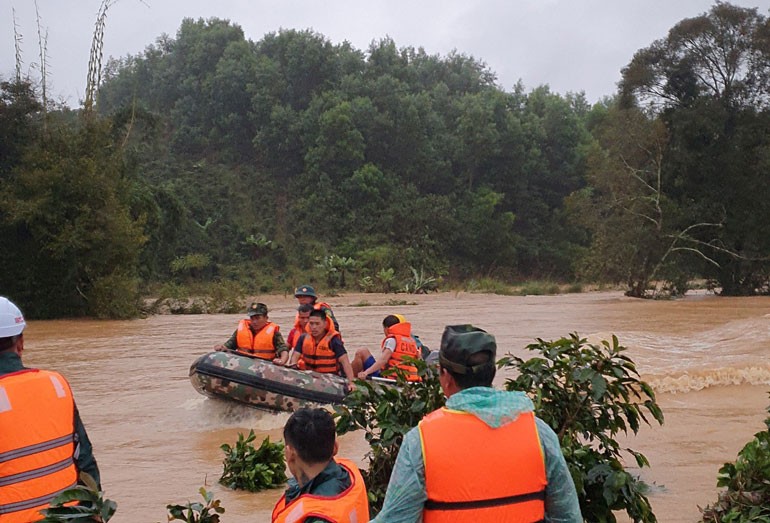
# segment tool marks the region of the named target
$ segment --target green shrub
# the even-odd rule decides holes
[[[472,279],[466,284],[466,291],[474,293],[490,293],[500,295],[512,295],[515,293],[509,284],[493,278],[483,277],[484,278]]]
[[[105,498],[103,492],[99,490],[94,480],[88,473],[80,472],[80,478],[84,485],[78,485],[62,492],[51,501],[50,507],[41,511],[44,518],[41,522],[46,523],[62,522],[75,523],[107,523],[117,510],[117,503]],[[73,506],[65,506],[71,502],[78,502]]]
[[[550,295],[559,294],[561,290],[558,284],[550,281],[528,281],[519,286],[515,294],[523,296],[530,295]]]
[[[755,434],[754,439],[744,446],[734,463],[725,463],[719,471],[717,487],[726,487],[726,491],[720,492],[718,501],[713,505],[702,509],[702,523],[744,523],[755,522],[770,523],[770,416],[764,420],[767,430]]]
[[[573,332],[569,337],[549,342],[538,339],[537,343],[528,345],[526,349],[540,354],[526,360],[509,355],[498,362],[499,367],[511,367],[520,373],[517,378],[506,380],[506,389],[524,391],[533,399],[536,415],[549,424],[560,438],[561,446],[577,489],[582,513],[586,521],[616,522],[614,511],[624,510],[635,522],[654,523],[656,519],[646,495],[647,486],[625,470],[622,457],[624,451],[632,455],[639,467],[650,466],[644,454],[628,449],[623,449],[614,438],[620,432],[638,432],[641,421],[649,425],[648,414],[658,423],[663,424],[663,414],[656,402],[654,392],[648,384],[639,380],[633,361],[622,353],[626,350],[613,335],[611,343],[603,340],[600,345],[590,344]]]
[[[205,505],[198,502],[194,503],[188,502],[187,505],[167,505],[168,515],[168,521],[183,521],[187,523],[220,523],[220,514],[226,512],[224,508],[220,506],[220,500],[213,500],[213,494],[209,492],[203,487],[198,490],[205,502]]]
[[[88,313],[96,318],[123,319],[129,319],[138,316],[140,312],[138,286],[139,280],[135,277],[115,272],[109,275],[101,277],[95,280],[92,287],[88,293]]]
[[[229,488],[246,490],[253,492],[280,486],[287,481],[285,470],[286,466],[283,451],[283,443],[270,443],[269,437],[264,439],[259,449],[255,449],[252,443],[256,437],[254,431],[250,430],[248,437],[244,438],[243,434],[239,433],[235,447],[225,443],[220,447],[225,453],[224,470],[219,482]]]
[[[344,405],[335,408],[337,417],[337,432],[341,434],[362,428],[370,448],[368,455],[368,470],[362,472],[367,488],[372,516],[376,515],[382,507],[387,487],[404,435],[420,421],[424,415],[444,405],[445,399],[435,370],[428,368],[424,361],[420,360],[414,362],[423,381],[413,383],[407,382],[403,372],[396,371],[397,387],[388,386],[367,380],[357,380],[355,390],[347,396]]]

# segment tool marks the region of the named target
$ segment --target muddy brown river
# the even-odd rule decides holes
[[[555,339],[574,331],[595,341],[617,335],[643,376],[655,389],[666,418],[664,426],[644,427],[639,435],[626,438],[624,444],[647,455],[652,466],[640,472],[652,488],[649,498],[660,523],[696,522],[700,507],[717,500],[716,475],[723,462],[734,460],[739,449],[764,427],[770,380],[770,298],[722,298],[700,293],[680,300],[654,302],[624,298],[620,292],[595,292],[569,295],[517,297],[461,293],[445,293],[423,296],[352,294],[325,299],[334,307],[350,356],[359,346],[377,350],[382,336],[381,321],[386,314],[404,313],[423,342],[436,349],[445,324],[474,323],[497,336],[499,357],[508,351],[523,357],[525,346],[536,338]],[[239,432],[257,431],[259,442],[267,435],[277,441],[288,415],[268,413],[203,397],[192,388],[187,374],[192,361],[229,337],[241,315],[192,315],[184,316],[158,316],[132,321],[96,321],[88,320],[31,322],[26,332],[24,360],[26,365],[59,370],[69,379],[93,445],[107,497],[116,501],[119,507],[112,523],[166,522],[166,505],[200,501],[199,488],[206,487],[225,507],[222,523],[268,521],[280,489],[255,494],[231,491],[216,483],[222,472],[222,443],[235,443]],[[295,300],[281,296],[259,296],[271,308],[270,317],[287,333],[293,323]],[[362,463],[368,448],[361,434],[342,436],[339,453]],[[409,305],[396,307],[383,305],[393,299],[407,300]]]

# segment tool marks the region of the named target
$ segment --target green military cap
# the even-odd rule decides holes
[[[307,296],[317,298],[316,292],[312,286],[308,285],[301,285],[296,288],[294,295],[296,297],[303,296]]]
[[[266,305],[262,303],[253,302],[247,309],[246,313],[250,317],[257,315],[261,315],[266,316],[268,315],[268,309]]]
[[[442,336],[439,354],[439,362],[445,368],[459,374],[474,374],[489,365],[494,365],[496,353],[496,342],[494,336],[479,328],[469,325],[455,325],[453,326],[446,326]],[[473,366],[468,363],[472,355],[481,352],[490,352],[489,361]]]

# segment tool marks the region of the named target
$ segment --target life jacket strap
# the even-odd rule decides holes
[[[429,499],[426,501],[424,506],[425,510],[460,510],[486,508],[538,500],[545,501],[545,490],[497,498],[467,501],[440,501]]]

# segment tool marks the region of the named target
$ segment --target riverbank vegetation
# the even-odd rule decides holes
[[[770,293],[770,238],[763,227],[770,218],[770,75],[770,23],[759,11],[718,2],[706,13],[680,22],[665,36],[630,57],[616,95],[591,105],[581,93],[556,94],[545,85],[527,90],[522,83],[504,91],[484,62],[457,52],[442,57],[383,38],[360,50],[307,30],[281,30],[252,42],[235,22],[185,19],[175,36],[162,35],[141,54],[110,60],[102,67],[99,50],[104,24],[97,24],[86,103],[76,111],[52,103],[34,81],[19,73],[0,84],[0,238],[7,253],[0,288],[34,318],[71,316],[128,317],[138,315],[154,290],[220,285],[249,294],[289,292],[299,282],[310,282],[328,291],[423,292],[495,280],[508,287],[528,281],[613,283],[637,297],[681,295],[697,277],[726,295]]]

